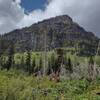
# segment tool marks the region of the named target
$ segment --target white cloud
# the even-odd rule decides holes
[[[17,28],[17,23],[19,23],[22,19],[24,16],[24,10],[19,6],[18,2],[14,3],[16,2],[13,2],[13,0],[0,0],[0,32],[1,34],[7,32],[12,31],[12,30]]]
[[[3,30],[5,33],[5,30],[1,27],[8,26],[8,29],[6,31],[10,30],[15,28],[19,28],[27,26],[31,26],[30,25],[39,21],[41,21],[48,18],[57,16],[58,15],[68,14],[70,16],[74,19],[74,21],[78,22],[80,25],[84,26],[87,30],[95,32],[98,36],[99,35],[100,29],[99,30],[100,22],[99,24],[100,16],[100,0],[69,0],[48,0],[49,3],[46,5],[45,6],[45,10],[38,9],[33,11],[27,15],[25,14],[23,10],[19,4],[21,3],[21,0],[14,0],[17,2],[13,4],[12,4],[12,0],[0,0],[0,2],[1,6],[3,2],[4,6],[5,7],[1,7],[0,5],[0,30],[1,32],[1,28],[3,33]],[[10,7],[8,6],[12,6],[12,9],[7,9]],[[2,22],[1,20],[2,18],[3,20]],[[4,15],[7,14],[7,16]]]
[[[17,3],[20,4],[21,2],[21,0],[13,0]]]

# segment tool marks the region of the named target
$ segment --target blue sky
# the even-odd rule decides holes
[[[21,5],[25,10],[26,11],[30,12],[36,9],[44,9],[45,5],[47,0],[22,0]]]

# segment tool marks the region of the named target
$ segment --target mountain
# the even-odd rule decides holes
[[[88,32],[83,28],[81,27],[76,23],[67,15],[61,15],[63,16],[59,16],[45,20],[41,22],[39,22],[30,26],[31,27],[26,27],[22,29],[18,29],[13,31],[9,33],[3,34],[5,35],[0,36],[0,51],[7,51],[12,42],[14,43],[15,48],[16,52],[22,52],[27,50],[28,49],[35,51],[40,51],[44,50],[44,42],[46,41],[47,45],[47,50],[51,50],[55,48],[63,47],[70,48],[77,47],[81,49],[81,54],[84,54],[84,52],[82,51],[86,50],[87,54],[90,53],[94,54],[99,40],[92,32]],[[46,40],[45,39],[46,36]]]

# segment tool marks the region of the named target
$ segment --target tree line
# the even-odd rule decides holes
[[[1,59],[3,58],[3,54],[0,54],[0,63],[1,69],[7,69],[8,71],[12,68],[14,68],[26,71],[27,73],[37,75],[37,73],[40,71],[43,75],[43,66],[44,64],[42,55],[38,58],[38,62],[37,63],[37,58],[34,56],[32,59],[32,53],[28,48],[26,51],[26,56],[22,55],[20,64],[16,64],[15,62],[14,55],[15,55],[14,44],[12,43],[9,48],[7,56],[7,59]],[[49,75],[53,72],[52,71],[55,73],[60,72],[61,66],[64,65],[66,70],[69,70],[70,73],[73,73],[73,65],[72,61],[70,57],[66,58],[65,55],[65,53],[63,49],[59,48],[60,49],[56,49],[55,52],[53,52],[50,56],[47,61],[48,62],[47,65],[48,63],[46,70],[46,74]],[[94,60],[92,56],[91,56],[89,61],[89,65],[92,67],[94,64]]]
[[[3,59],[4,54],[0,54],[0,63],[1,69],[7,69],[8,71],[12,68],[16,68],[21,69],[29,73],[30,74],[36,73],[37,72],[41,70],[43,70],[43,64],[44,66],[43,62],[44,64],[43,60],[42,55],[37,59],[39,60],[36,64],[36,59],[35,55],[32,59],[32,55],[31,57],[32,54],[30,50],[28,48],[26,51],[26,56],[25,58],[22,54],[21,61],[21,63],[19,64],[15,64],[14,54],[15,55],[14,43],[11,43],[10,47],[9,48],[8,53],[5,55],[8,57],[4,58]],[[64,64],[64,58],[63,56],[64,54],[62,49],[58,49],[56,50],[57,56],[56,58],[55,56],[55,52],[51,54],[51,55],[48,59],[47,61],[48,63],[46,70],[46,74],[50,74],[51,73],[51,69],[56,73],[58,71],[60,71],[60,67],[63,62]],[[72,59],[68,58],[67,63],[68,61],[67,66],[69,66],[69,70],[72,71],[72,67],[71,60]]]

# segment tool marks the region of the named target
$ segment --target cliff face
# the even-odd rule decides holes
[[[76,45],[77,44],[80,48],[84,46],[84,47],[88,48],[87,47],[97,48],[96,47],[98,43],[98,39],[93,33],[89,32],[87,32],[70,18],[69,16],[65,15],[61,16],[57,16],[57,17],[46,20],[43,21],[36,24],[33,24],[32,26],[24,28],[19,30],[15,30],[11,32],[6,34],[0,38],[3,41],[5,41],[5,47],[3,49],[5,49],[9,48],[10,43],[8,42],[10,41],[14,42],[15,46],[15,50],[18,52],[20,51],[24,51],[28,48],[35,51],[40,51],[44,49],[44,41],[45,35],[46,33],[47,43],[47,49],[50,50],[54,48],[63,47],[75,47]],[[1,41],[0,46],[1,51],[2,51],[2,43]],[[6,44],[7,42],[7,46]]]

